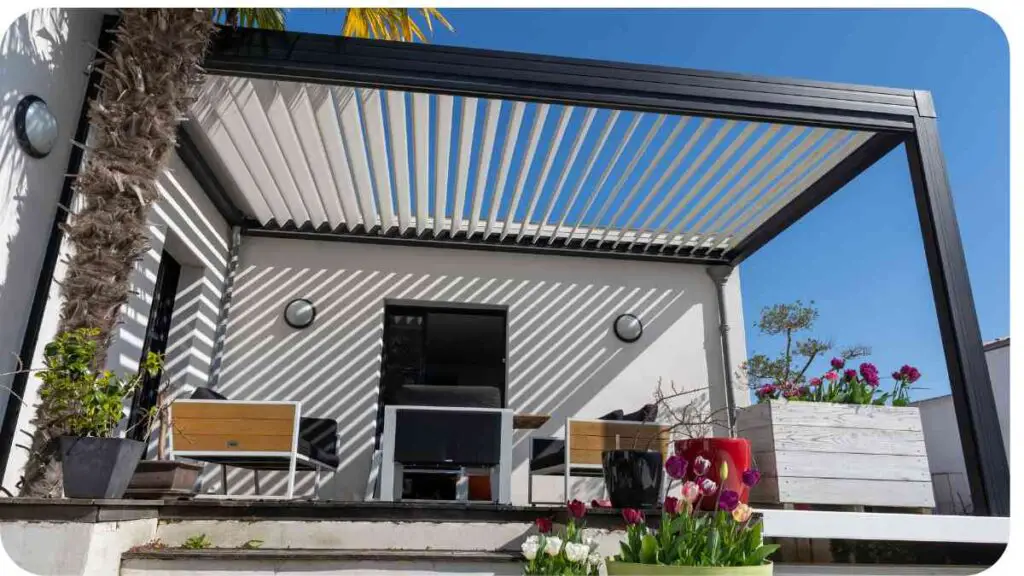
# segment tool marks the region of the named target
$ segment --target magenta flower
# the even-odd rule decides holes
[[[641,511],[634,509],[630,508],[622,509],[622,516],[625,522],[629,525],[643,523],[643,515]]]
[[[857,376],[857,372],[852,369],[846,369],[843,374],[843,380],[849,382],[854,380]]]
[[[678,456],[674,455],[666,459],[665,467],[667,474],[673,479],[683,479],[686,475],[688,466],[686,460]]]
[[[904,376],[900,371],[894,371],[891,375],[891,377],[895,380],[902,380]]]
[[[845,365],[845,360],[838,357],[834,357],[831,361],[831,365],[833,369],[838,370],[842,369]]]
[[[899,373],[902,377],[907,379],[911,383],[916,382],[920,377],[920,373],[917,369],[909,365],[905,365],[900,369]]]
[[[876,387],[880,384],[878,371],[876,366],[866,362],[861,364],[859,368],[861,376],[869,386]]]
[[[679,514],[681,509],[680,500],[674,497],[666,497],[664,501],[663,507],[665,512],[669,514],[674,515]]]
[[[809,385],[811,387],[817,387],[821,385],[822,383],[822,379],[817,377],[815,377],[810,380]]]
[[[830,371],[825,374],[825,379],[826,379],[833,382],[839,378],[838,374],[834,371]]]
[[[759,483],[761,476],[760,472],[756,469],[748,469],[742,473],[742,483],[749,487],[754,487]]]
[[[783,392],[783,397],[788,398],[799,397],[801,394],[801,390],[799,389],[790,388]]]
[[[739,503],[740,498],[738,493],[727,489],[722,491],[719,497],[719,507],[722,509],[730,512],[736,508]]]
[[[693,470],[695,475],[699,477],[705,475],[710,468],[711,462],[707,459],[702,456],[697,456],[694,461],[693,466]]]

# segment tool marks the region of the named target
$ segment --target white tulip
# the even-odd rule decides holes
[[[533,540],[529,539],[523,543],[521,547],[523,555],[528,561],[532,561],[536,556],[538,552],[539,548],[539,543],[534,537]]]
[[[590,552],[589,548],[586,544],[571,543],[567,543],[565,548],[566,556],[569,561],[578,563],[586,560]]]
[[[602,562],[601,555],[596,552],[594,552],[589,555],[588,559],[588,563],[592,566],[599,566]]]
[[[585,537],[582,541],[591,551],[596,550],[598,544],[595,538],[589,537]]]
[[[562,542],[560,538],[556,537],[551,537],[546,539],[546,543],[545,552],[550,556],[556,556],[560,551],[562,546]]]

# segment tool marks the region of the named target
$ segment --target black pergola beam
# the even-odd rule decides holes
[[[996,410],[996,403],[990,380],[964,253],[935,118],[923,116],[916,120],[914,134],[906,141],[906,149],[928,267],[950,381],[950,385],[974,511],[978,515],[1010,516],[1009,468]]]
[[[364,230],[361,225],[352,231],[320,231],[296,226],[292,223],[279,226],[274,224],[262,225],[255,221],[248,220],[242,231],[242,236],[358,243],[428,248],[453,249],[514,253],[532,255],[546,255],[654,262],[708,265],[727,264],[721,257],[695,255],[690,252],[669,255],[639,250],[614,250],[595,247],[581,248],[578,242],[566,243],[564,239],[558,239],[551,244],[537,245],[530,243],[521,243],[513,240],[499,241],[498,234],[492,234],[490,238],[483,238],[481,234],[471,236],[461,233],[451,236],[446,229],[436,236],[426,233],[420,236],[401,235],[392,232],[380,233],[377,226],[370,230]]]
[[[764,222],[737,246],[726,253],[731,265],[735,266],[757,251],[835,193],[861,173],[891,151],[902,142],[905,136],[891,133],[878,133],[870,138]]]
[[[911,132],[919,108],[913,91],[907,90],[727,74],[666,67],[420,44],[362,40],[327,35],[229,28],[221,28],[203,65],[210,74],[372,87],[591,106],[877,131]]]

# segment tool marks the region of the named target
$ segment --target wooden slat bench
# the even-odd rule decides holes
[[[319,488],[319,474],[322,469],[333,470],[337,468],[336,455],[321,453],[300,433],[301,403],[288,401],[250,401],[182,399],[174,401],[170,407],[170,459],[183,458],[253,470],[255,474],[262,470],[285,470],[288,474],[285,499],[293,499],[296,471],[313,471],[317,473],[316,488]],[[258,474],[256,475],[256,490],[259,494]],[[226,473],[223,492],[227,495]]]

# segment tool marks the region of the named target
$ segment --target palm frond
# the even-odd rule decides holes
[[[418,41],[427,42],[428,39],[414,18],[414,9],[376,8],[348,8],[342,27],[342,35],[347,36],[410,42]],[[429,33],[433,34],[433,21],[434,19],[453,32],[454,28],[438,9],[434,8],[417,9],[427,25]]]

